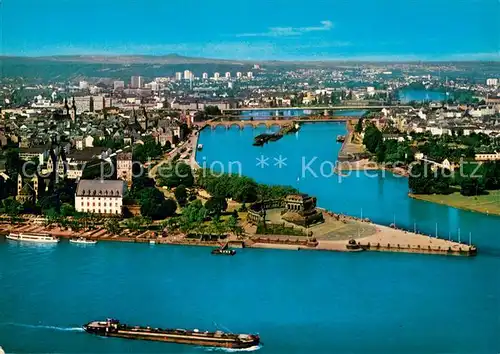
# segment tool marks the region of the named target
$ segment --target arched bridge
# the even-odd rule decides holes
[[[260,126],[268,128],[268,129],[274,126],[279,127],[287,126],[292,124],[301,123],[340,122],[344,122],[350,120],[354,120],[358,121],[359,117],[348,116],[344,117],[335,117],[311,119],[286,119],[278,120],[274,119],[264,120],[238,120],[240,121],[232,120],[222,120],[216,119],[198,123],[194,123],[203,127],[209,127],[213,129],[220,126],[225,127],[227,130],[234,126],[243,129],[246,127],[251,127],[255,128]]]
[[[255,128],[261,126],[268,128],[270,128],[273,126],[281,127],[293,124],[296,122],[292,120],[256,120],[254,121],[248,120],[246,121],[207,121],[205,125],[210,127],[213,129],[220,126],[224,127],[228,129],[234,126],[243,129],[248,126]]]

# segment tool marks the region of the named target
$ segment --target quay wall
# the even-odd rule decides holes
[[[432,246],[422,247],[419,245],[401,245],[399,244],[375,245],[368,243],[357,243],[361,248],[366,251],[391,252],[413,253],[422,254],[446,255],[457,256],[473,256],[477,255],[477,248],[466,245],[463,245],[463,247],[453,247],[443,248],[439,246]]]

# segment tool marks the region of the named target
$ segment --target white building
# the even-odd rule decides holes
[[[231,73],[230,72],[226,72],[225,74],[225,78],[228,79],[232,78],[231,77]]]
[[[193,73],[189,70],[185,70],[184,73],[184,80],[191,80],[193,77]]]
[[[141,76],[132,76],[131,79],[131,88],[135,88],[134,89],[138,88],[142,88],[144,85],[144,78]]]
[[[213,78],[214,80],[218,80],[220,77],[220,73],[216,72],[215,71]]]
[[[118,180],[80,180],[78,184],[75,196],[75,208],[78,212],[82,212],[109,215],[118,215],[122,213],[123,197],[126,188],[124,181]]]
[[[208,73],[204,72],[202,75],[202,77],[204,80],[208,79]]]
[[[182,73],[180,72],[176,72],[175,75],[175,80],[177,81],[181,81],[182,79]]]
[[[500,81],[496,78],[489,78],[486,80],[486,84],[489,86],[498,86],[498,82]]]
[[[253,72],[248,72],[247,75],[248,78],[251,79],[253,78]]]
[[[238,79],[242,78],[242,73],[241,72],[237,72],[236,75],[236,76]]]
[[[492,116],[496,114],[496,109],[493,107],[481,106],[479,107],[470,109],[468,113],[473,117],[478,118],[483,117]]]

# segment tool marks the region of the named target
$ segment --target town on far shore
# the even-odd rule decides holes
[[[228,174],[217,175],[197,164],[196,153],[204,148],[198,138],[204,129],[279,126],[279,132],[255,137],[254,145],[271,144],[305,124],[320,122],[346,122],[347,134],[336,138],[341,145],[335,172],[348,178],[353,170],[386,170],[407,178],[409,195],[414,198],[500,216],[500,94],[498,78],[470,79],[458,65],[428,66],[371,65],[328,69],[281,69],[255,63],[244,71],[220,73],[186,71],[155,78],[133,75],[129,81],[94,77],[20,84],[17,78],[2,78],[0,133],[0,222],[8,238],[36,235],[89,242],[112,241],[211,246],[214,254],[234,254],[234,249],[243,247],[348,251],[387,251],[471,256],[476,254],[477,248],[465,237],[457,242],[421,234],[416,230],[402,230],[395,223],[385,226],[372,223],[369,219],[344,215],[318,207],[316,198],[290,186],[264,185],[248,177]]]

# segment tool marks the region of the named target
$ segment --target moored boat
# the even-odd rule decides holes
[[[211,254],[216,255],[230,255],[232,256],[236,254],[236,251],[234,250],[226,249],[222,249],[218,248],[220,249],[213,249],[211,252]]]
[[[81,244],[95,244],[98,242],[95,240],[91,240],[83,237],[79,237],[77,238],[73,238],[69,240],[70,243]]]
[[[198,150],[202,150],[203,149],[203,145],[202,144],[198,144],[197,147]]]
[[[84,330],[89,333],[101,336],[157,341],[212,347],[218,347],[240,349],[249,348],[260,345],[260,337],[255,334],[241,334],[225,333],[221,331],[209,332],[208,331],[202,332],[196,329],[192,330],[178,329],[167,329],[125,325],[114,319],[109,319],[105,321],[97,321],[91,322],[83,326]]]
[[[5,237],[10,240],[21,241],[40,243],[58,243],[59,239],[49,234],[41,233],[24,233],[20,232],[22,233],[11,233]]]

